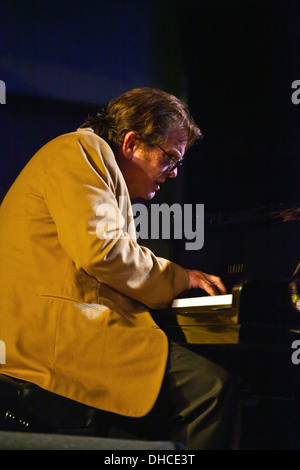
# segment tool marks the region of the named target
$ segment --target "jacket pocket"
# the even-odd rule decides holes
[[[95,303],[89,303],[83,302],[73,299],[62,296],[53,295],[47,294],[38,294],[40,298],[45,298],[51,300],[55,300],[65,302],[74,305],[74,309],[82,314],[87,318],[91,320],[95,319],[102,315],[111,311],[111,309],[108,305]]]

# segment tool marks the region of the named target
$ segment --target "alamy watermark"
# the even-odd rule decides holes
[[[6,346],[4,341],[0,340],[0,364],[6,364]]]
[[[292,103],[296,105],[298,105],[300,102],[300,80],[294,80],[292,83],[291,88],[295,90],[292,94],[291,97]]]
[[[131,209],[127,209],[127,198],[124,196],[119,196],[119,207],[107,203],[98,205],[96,212],[96,216],[100,218],[96,226],[96,232],[99,239],[113,239],[127,237],[126,233],[132,233],[132,229],[134,229],[138,238],[145,239],[185,239],[185,246],[186,250],[199,250],[203,247],[204,241],[204,204],[183,204],[175,203],[170,206],[166,203],[160,204],[151,204],[150,209],[145,205],[141,203],[136,203],[132,204]],[[129,219],[128,215],[132,208],[132,215]],[[129,226],[134,223],[134,227]]]
[[[292,362],[294,365],[298,365],[300,362],[300,340],[294,340],[292,343],[291,348],[296,350],[292,352],[291,358]]]
[[[6,104],[6,86],[4,81],[0,80],[0,104]]]

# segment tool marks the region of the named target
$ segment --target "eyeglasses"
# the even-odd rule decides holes
[[[174,166],[173,164],[168,170],[169,173],[173,172],[175,169],[180,168],[183,164],[184,159],[176,161],[172,156],[168,153],[159,145],[158,146],[168,157],[168,158],[174,162]]]

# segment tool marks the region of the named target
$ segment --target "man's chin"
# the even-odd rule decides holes
[[[156,191],[148,191],[150,192],[145,192],[136,198],[138,199],[149,200],[153,199],[156,194]]]
[[[156,194],[156,191],[150,191],[152,192],[144,193],[139,195],[135,194],[136,195],[130,194],[130,198],[133,200],[143,199],[144,200],[149,200],[153,199]]]
[[[156,195],[156,191],[152,191],[154,192],[149,192],[144,199],[149,200],[151,200]]]
[[[155,190],[151,190],[145,191],[142,193],[141,192],[138,196],[137,194],[133,196],[134,195],[130,194],[131,199],[140,199],[149,200],[153,199],[157,192],[156,188]]]

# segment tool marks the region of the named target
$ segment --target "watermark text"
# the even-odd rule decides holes
[[[6,364],[6,346],[4,341],[0,340],[0,364]]]
[[[298,105],[300,102],[300,80],[294,80],[292,83],[291,88],[295,90],[292,94],[291,97],[292,103],[296,105]]]
[[[6,104],[6,86],[4,81],[0,80],[0,104]]]
[[[294,340],[291,346],[292,349],[294,349],[296,350],[292,353],[291,358],[293,364],[298,365],[300,362],[300,340]]]
[[[159,204],[151,204],[150,208],[141,203],[132,204],[129,212],[127,208],[127,200],[125,196],[120,196],[119,201],[119,207],[107,203],[99,205],[96,210],[96,215],[99,219],[96,228],[96,232],[99,239],[112,239],[123,238],[134,230],[138,239],[162,239],[166,240],[175,239],[185,239],[185,248],[188,250],[200,250],[204,244],[204,204],[183,204],[175,203],[169,206],[167,203]]]

